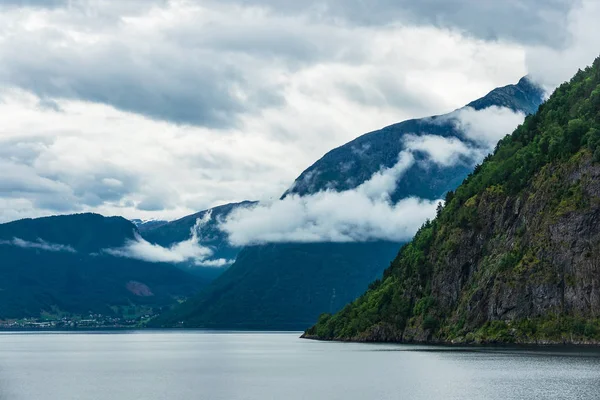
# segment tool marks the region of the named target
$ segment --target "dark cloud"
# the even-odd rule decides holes
[[[142,2],[130,0],[112,3],[73,2],[46,1],[36,0],[30,4],[62,4],[70,9],[55,17],[55,23],[36,30],[25,29],[11,33],[12,40],[0,46],[0,84],[21,87],[43,98],[40,107],[56,107],[55,99],[74,99],[106,104],[155,119],[213,128],[237,126],[240,117],[283,105],[285,88],[267,65],[279,66],[278,72],[292,73],[302,66],[313,65],[326,61],[358,65],[369,58],[369,43],[358,41],[351,28],[368,25],[370,29],[377,29],[378,25],[402,22],[455,27],[483,38],[507,37],[524,42],[555,40],[564,33],[565,12],[571,4],[563,0],[549,0],[543,8],[532,0],[493,1],[440,0],[408,1],[375,0],[367,3],[361,0],[292,2],[280,0],[227,0],[229,6],[215,3],[189,19],[177,14],[182,23],[163,25],[149,31],[145,24],[162,24],[161,20],[152,20],[153,7],[178,8],[176,4],[157,0]],[[394,77],[385,80],[380,77],[380,90],[376,93],[365,91],[358,84],[349,84],[346,91],[355,101],[402,106],[425,103],[429,100],[400,91]],[[243,13],[244,8],[235,9],[235,4],[268,7],[284,17],[261,13],[236,18],[229,16],[233,12]],[[342,20],[348,29],[330,29]],[[210,3],[184,3],[206,8]],[[141,16],[150,20],[135,19]]]
[[[91,46],[83,52],[75,46],[48,50],[45,44],[37,39],[18,43],[2,52],[4,64],[0,69],[0,77],[3,81],[30,91],[44,98],[76,99],[107,104],[123,110],[143,114],[152,118],[210,127],[224,127],[233,125],[238,114],[253,108],[275,104],[281,101],[271,87],[252,87],[237,66],[224,63],[217,65],[205,61],[215,57],[205,52],[187,53],[182,51],[176,52],[166,48],[156,48],[148,55],[139,54],[133,49],[114,43],[107,45]],[[234,91],[235,87],[244,92],[247,98],[242,98]],[[29,51],[21,52],[24,45]]]
[[[578,0],[459,0],[373,0],[369,1],[359,0],[328,0],[324,1],[312,0],[297,2],[285,0],[225,0],[234,3],[266,7],[279,12],[299,15],[304,14],[317,19],[344,21],[348,24],[366,26],[400,23],[414,23],[455,28],[466,31],[478,37],[485,39],[507,38],[524,43],[541,43],[553,45],[563,42],[567,36],[566,27],[566,15],[569,10]]]
[[[167,207],[165,199],[158,196],[154,196],[152,197],[148,197],[143,200],[137,205],[137,209],[144,211],[159,211],[163,210]]]
[[[118,203],[129,194],[139,190],[140,184],[139,177],[130,173],[124,169],[115,167],[108,164],[90,174],[80,171],[62,168],[54,172],[48,171],[49,166],[39,159],[55,141],[51,138],[30,136],[17,139],[0,140],[0,168],[3,172],[0,176],[0,197],[7,198],[29,198],[37,208],[59,212],[80,210],[84,207],[95,207],[110,202]]]
[[[151,8],[164,2],[159,0],[145,3],[128,1],[129,7],[107,3],[95,10],[84,10],[83,3],[71,2],[66,14],[55,15],[55,22],[64,22],[64,25],[53,25],[35,30],[22,29],[16,36],[13,31],[11,41],[1,46],[0,84],[19,87],[32,92],[43,99],[40,106],[51,107],[57,105],[52,99],[72,99],[107,104],[122,110],[142,114],[154,119],[215,128],[234,126],[239,115],[280,104],[284,102],[277,84],[251,72],[257,69],[247,69],[252,61],[243,54],[234,57],[227,53],[227,45],[244,52],[244,46],[233,43],[235,36],[225,29],[212,36],[210,25],[206,29],[166,28],[156,34],[139,29],[130,29],[122,22],[129,12],[136,17],[150,12]],[[210,44],[184,38],[185,37],[216,37],[216,41]],[[74,38],[69,27],[84,35],[91,34],[90,42]],[[263,42],[266,35],[247,41]],[[224,41],[221,48],[218,37]],[[285,46],[282,38],[280,48]]]
[[[69,0],[2,0],[0,3],[0,7],[4,6],[7,7],[46,7],[50,8],[60,6],[65,6],[69,4]]]

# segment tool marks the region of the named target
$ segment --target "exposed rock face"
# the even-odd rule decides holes
[[[530,117],[511,135],[501,141],[494,154],[488,157],[447,200],[447,204],[434,221],[425,224],[410,243],[404,247],[382,280],[373,284],[368,292],[334,316],[323,315],[317,325],[307,331],[305,336],[322,339],[373,341],[457,342],[582,343],[600,343],[600,58],[589,68],[580,72],[568,83],[561,86],[536,115]]]
[[[392,323],[385,317],[364,331],[350,337],[341,336],[336,339],[380,342],[513,341],[527,343],[597,343],[593,338],[572,337],[557,331],[555,336],[538,333],[544,323],[551,325],[546,328],[560,330],[561,318],[569,324],[588,324],[600,317],[600,164],[592,162],[591,154],[584,152],[575,156],[566,164],[546,166],[535,178],[531,186],[516,196],[508,195],[493,187],[467,202],[474,216],[473,226],[444,235],[446,246],[433,246],[426,263],[434,267],[429,282],[431,303],[423,315],[413,315],[404,326]],[[412,282],[401,286],[402,294],[413,307],[423,299],[423,288]],[[501,331],[500,337],[481,330],[495,322]],[[436,321],[440,329],[433,328],[425,322],[426,317]],[[327,339],[310,330],[305,337]],[[528,321],[532,323],[532,327],[522,326]],[[595,325],[587,328],[595,332]],[[557,192],[565,193],[557,198]]]
[[[495,320],[509,321],[546,316],[553,313],[594,318],[600,313],[600,174],[600,166],[591,163],[590,156],[582,158],[574,165],[546,168],[537,178],[532,186],[516,197],[488,190],[472,205],[477,216],[478,229],[463,230],[459,234],[458,246],[451,254],[431,253],[431,264],[440,266],[431,280],[432,294],[441,310],[451,311],[451,321],[457,322],[466,315],[466,326],[473,329]],[[590,204],[570,204],[564,199],[557,204],[551,204],[556,192],[563,186],[574,192],[579,191]],[[408,333],[409,338],[419,339],[419,330]]]
[[[154,295],[151,290],[148,286],[142,283],[134,281],[129,281],[126,285],[127,290],[136,295],[142,297],[149,297],[154,296]]]

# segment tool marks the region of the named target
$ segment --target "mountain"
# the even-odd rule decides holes
[[[335,315],[324,314],[304,337],[333,340],[419,342],[600,343],[600,143],[600,58],[592,66],[579,72],[567,83],[561,85],[535,115],[528,117],[525,123],[498,144],[494,153],[486,158],[454,193],[449,193],[446,204],[435,220],[425,224],[410,243],[404,246],[381,280],[374,282],[366,293]]]
[[[240,208],[249,207],[257,203],[249,201],[227,204],[199,212],[171,222],[156,223],[152,226],[144,225],[144,229],[140,230],[142,237],[151,243],[166,247],[170,247],[176,244],[190,239],[191,231],[195,229],[202,246],[208,247],[214,252],[209,259],[217,265],[196,265],[192,262],[179,265],[187,271],[200,276],[207,280],[213,280],[223,272],[225,268],[233,263],[241,249],[229,244],[227,235],[219,229],[219,223],[233,211]]]
[[[275,244],[256,246],[245,249],[230,268],[197,296],[151,322],[151,326],[160,327],[178,326],[199,327],[281,329],[299,329],[314,323],[323,311],[334,312],[360,295],[374,278],[379,276],[397,254],[400,243],[373,242],[369,243],[331,243]],[[402,140],[409,135],[436,135],[444,137],[454,137],[473,142],[459,127],[456,112],[447,115],[407,121],[364,135],[349,143],[331,151],[300,175],[293,187],[283,195],[307,196],[323,190],[349,190],[357,187],[383,168],[392,167],[398,160],[398,154],[406,148]],[[472,161],[463,160],[453,165],[442,165],[427,161],[423,154],[414,154],[418,161],[402,176],[392,197],[392,201],[412,196],[433,200],[441,198],[448,191],[457,187],[472,169]],[[536,109],[542,101],[543,91],[524,77],[518,84],[496,89],[484,97],[470,104],[473,110],[481,110],[491,106],[503,106],[526,113]]]
[[[95,214],[78,214],[73,215],[21,220],[0,225],[0,319],[38,316],[42,313],[69,313],[74,314],[97,313],[108,315],[121,315],[134,309],[143,310],[168,306],[197,292],[206,282],[169,264],[163,263],[152,263],[112,256],[103,250],[122,247],[126,242],[135,238],[136,228],[131,222],[119,217],[105,217]]]
[[[150,324],[155,327],[176,326],[212,328],[248,329],[301,330],[314,323],[318,314],[324,310],[336,311],[364,290],[365,284],[379,277],[382,270],[397,253],[399,244],[387,242],[357,243],[351,246],[341,243],[285,244],[274,244],[248,247],[242,250],[234,264],[198,295],[154,320]]]
[[[329,152],[300,175],[284,196],[292,194],[303,196],[312,194],[325,190],[343,191],[353,189],[369,179],[382,168],[391,168],[398,160],[398,154],[406,149],[406,144],[400,139],[408,135],[433,135],[449,138],[457,138],[475,147],[482,146],[462,130],[458,120],[458,110],[452,113],[420,119],[407,120],[361,136],[354,140]],[[410,195],[434,200],[446,191],[457,187],[472,169],[472,163],[468,161],[451,166],[418,162],[406,171],[392,196],[393,202]],[[525,76],[516,84],[495,89],[483,97],[468,104],[463,110],[468,108],[479,111],[492,107],[505,107],[513,111],[529,114],[536,110],[543,101],[544,91]]]
[[[119,247],[127,240],[133,240],[136,229],[132,223],[121,217],[105,217],[97,214],[88,213],[64,216],[55,216],[33,219],[25,219],[4,224],[0,224],[0,241],[10,241],[15,238],[34,243],[42,240],[57,245],[68,246],[77,252],[86,253],[93,253],[102,251],[103,249]]]
[[[170,221],[160,220],[152,220],[132,219],[131,222],[137,227],[139,232],[143,232],[147,230],[153,229],[160,226],[168,223]]]

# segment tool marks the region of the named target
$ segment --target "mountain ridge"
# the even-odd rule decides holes
[[[494,89],[484,96],[450,113],[417,119],[410,119],[364,134],[345,144],[330,151],[299,175],[290,189],[285,192],[282,197],[293,194],[304,196],[324,190],[335,190],[340,191],[353,189],[363,183],[383,167],[390,168],[396,163],[398,154],[406,147],[397,139],[406,134],[421,135],[425,134],[446,137],[456,137],[476,145],[455,124],[454,113],[469,107],[479,111],[493,106],[506,108],[526,114],[530,114],[532,110],[536,110],[543,101],[544,91],[527,77],[522,77],[518,83]],[[421,179],[401,181],[391,197],[394,202],[402,198],[402,193],[410,192],[420,197],[431,198],[451,181],[451,186],[456,188],[473,167],[468,162],[451,168],[444,168],[437,165],[429,165],[430,171],[426,171],[417,163],[406,172],[407,177],[417,176]],[[423,187],[423,181],[429,182],[428,187]],[[349,164],[348,160],[355,160],[353,164]]]
[[[600,168],[600,59],[558,88],[533,116],[497,145],[495,152],[484,160],[456,191],[448,194],[445,206],[434,220],[424,224],[413,240],[404,246],[382,279],[373,283],[366,293],[334,315],[324,314],[315,325],[306,331],[303,337],[326,340],[394,342],[479,343],[600,343],[600,285],[597,279],[600,268]]]
[[[148,312],[166,307],[197,292],[206,282],[167,263],[153,263],[122,257],[113,257],[104,250],[120,247],[136,238],[137,229],[131,222],[121,217],[104,217],[98,214],[86,213],[19,220],[0,225],[0,315],[0,319],[12,318],[37,317],[43,314],[88,314],[119,315],[135,310]]]

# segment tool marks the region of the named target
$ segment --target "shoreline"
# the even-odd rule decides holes
[[[554,341],[550,340],[503,342],[495,341],[483,342],[441,341],[382,341],[351,339],[328,339],[319,337],[315,335],[308,335],[304,334],[299,338],[321,342],[351,343],[374,344],[420,345],[423,346],[458,347],[530,347],[534,348],[553,347],[595,348],[600,349],[600,341]]]

